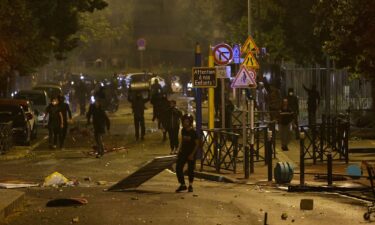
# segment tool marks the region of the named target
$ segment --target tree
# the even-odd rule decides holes
[[[75,35],[81,28],[78,22],[79,15],[84,12],[93,12],[105,8],[108,4],[103,0],[4,0],[0,2],[0,28],[1,32],[0,41],[0,76],[8,76],[13,71],[17,70],[22,74],[26,74],[32,71],[36,68],[47,63],[52,53],[58,59],[64,59],[67,53],[76,47],[80,37]]]
[[[252,16],[252,30],[253,36],[258,46],[266,47],[272,61],[280,62],[282,59],[292,61],[301,64],[310,64],[314,62],[320,62],[322,54],[320,46],[320,39],[313,35],[314,26],[314,15],[311,11],[315,0],[295,1],[297,0],[252,0],[251,10]],[[225,21],[229,31],[227,37],[232,41],[241,43],[247,38],[247,1],[239,0],[226,1],[221,0],[221,10],[223,13],[223,21]]]
[[[375,108],[375,22],[375,1],[371,0],[322,0],[317,2],[314,8],[314,12],[316,15],[316,25],[315,34],[324,40],[323,49],[335,62],[337,67],[349,69],[347,70],[356,75],[361,75],[372,81],[372,90],[373,108]]]

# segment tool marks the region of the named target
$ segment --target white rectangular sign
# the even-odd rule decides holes
[[[231,76],[231,67],[229,66],[215,66],[216,70],[216,74],[217,78],[230,78]]]

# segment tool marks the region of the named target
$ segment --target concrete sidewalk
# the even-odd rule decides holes
[[[14,190],[10,190],[0,189],[0,222],[4,221],[5,218],[11,214],[22,209],[23,207],[24,196],[24,192],[16,191]]]

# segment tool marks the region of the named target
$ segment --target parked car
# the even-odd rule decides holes
[[[48,97],[51,99],[52,97],[56,97],[57,96],[62,95],[62,87],[60,85],[56,84],[52,84],[46,83],[48,84],[38,84],[31,89],[36,90],[41,90],[46,92]]]
[[[31,137],[31,128],[28,116],[27,115],[23,109],[22,106],[14,104],[0,104],[0,122],[6,123],[11,121],[12,123],[13,142],[17,144],[20,143],[18,144],[30,145]]]
[[[37,117],[35,114],[32,103],[30,101],[22,99],[0,99],[0,105],[18,105],[22,107],[25,113],[30,125],[31,133],[31,137],[32,139],[36,138],[37,134]]]
[[[40,125],[45,126],[47,122],[46,121],[48,120],[44,120],[45,114],[45,110],[48,105],[50,102],[50,100],[47,94],[44,90],[21,90],[17,92],[13,98],[16,99],[25,99],[31,102],[33,106],[34,112],[37,118],[37,125]]]

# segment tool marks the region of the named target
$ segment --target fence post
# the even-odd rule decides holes
[[[245,155],[244,153],[245,160],[244,162],[245,172],[244,170],[245,174],[245,179],[248,179],[249,177],[250,172],[249,169],[250,165],[249,161],[250,157],[250,151],[248,146],[244,146]]]
[[[300,138],[299,136],[300,142],[300,186],[304,186],[305,184],[305,168],[304,159],[305,155],[304,144],[305,134],[302,130],[302,132],[300,132]]]
[[[255,168],[254,161],[254,150],[255,152],[254,147],[254,145],[251,145],[250,148],[250,173],[254,173],[254,166]]]
[[[272,167],[272,131],[268,131],[267,140],[267,145],[266,152],[267,150],[267,155],[268,161],[267,159],[268,175],[268,181],[272,181],[273,180]]]
[[[328,186],[332,186],[333,177],[332,176],[332,148],[329,148],[327,156],[327,178]]]
[[[347,165],[349,162],[349,138],[350,126],[350,122],[346,122],[345,125],[345,130],[344,128],[345,136],[344,142],[345,156],[345,161]]]

